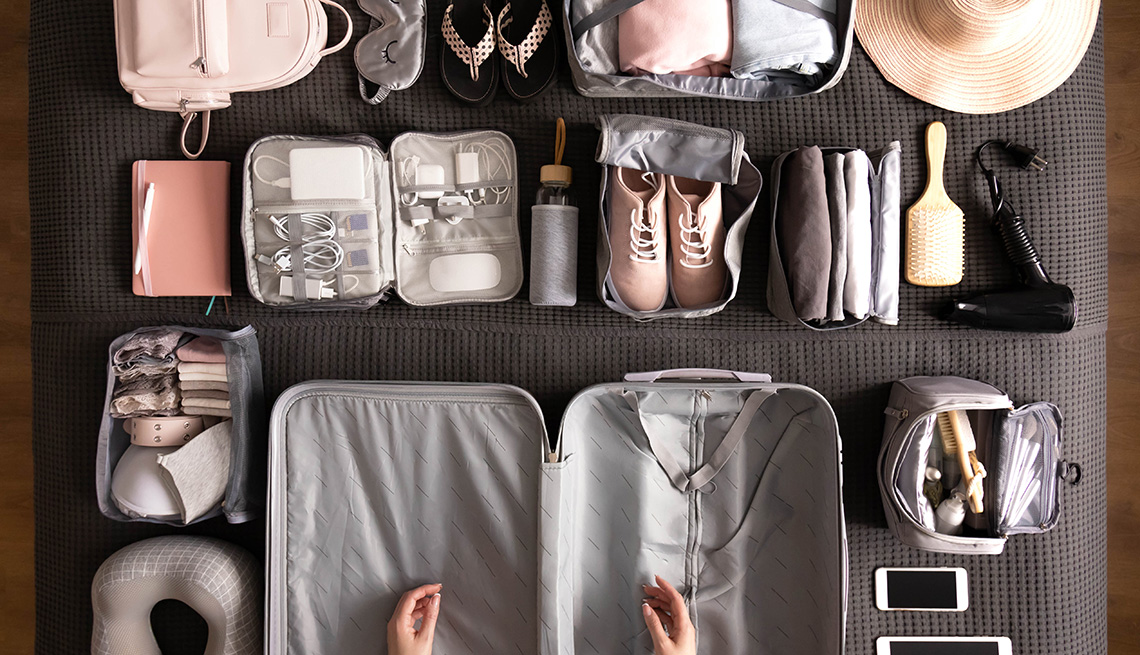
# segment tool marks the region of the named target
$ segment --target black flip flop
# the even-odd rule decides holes
[[[478,106],[486,105],[491,102],[498,86],[498,71],[494,33],[494,17],[486,0],[458,0],[450,3],[445,11],[442,28],[441,76],[449,91],[458,98]]]
[[[556,78],[559,47],[553,15],[546,0],[509,0],[498,16],[496,24],[496,38],[499,52],[503,59],[502,74],[504,86],[509,94],[518,99],[525,100],[536,97],[550,87]]]

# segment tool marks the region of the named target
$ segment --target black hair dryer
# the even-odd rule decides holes
[[[980,295],[966,300],[953,300],[947,316],[948,320],[979,328],[1047,333],[1067,332],[1074,327],[1077,311],[1074,294],[1069,287],[1052,281],[1043,267],[1040,257],[1026,231],[1023,219],[1006,199],[995,174],[981,163],[980,155],[985,146],[979,150],[978,162],[986,178],[994,208],[993,225],[1001,240],[1008,256],[1016,268],[1023,288]]]

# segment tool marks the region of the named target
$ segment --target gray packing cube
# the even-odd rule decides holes
[[[780,197],[782,170],[785,161],[794,151],[784,153],[777,157],[772,166],[770,199],[771,210],[767,291],[767,304],[771,313],[784,321],[817,330],[832,330],[852,327],[870,319],[886,325],[897,325],[899,319],[900,222],[901,144],[895,141],[878,151],[868,154],[870,161],[872,256],[870,302],[870,311],[866,318],[859,319],[848,313],[843,321],[805,321],[799,318],[794,308],[777,231],[776,218],[782,203],[797,202],[795,198]],[[835,147],[820,147],[825,157],[834,153],[857,152],[855,148]]]
[[[626,382],[594,386],[575,396],[564,414],[558,447],[551,450],[539,406],[527,392],[503,384],[312,382],[292,387],[277,401],[271,421],[267,580],[269,653],[372,654],[383,648],[386,621],[404,590],[435,581],[445,585],[434,649],[454,655],[495,652],[552,655],[604,652],[653,652],[640,612],[643,585],[660,573],[684,594],[697,628],[701,655],[743,652],[842,653],[847,589],[847,552],[841,495],[840,442],[834,414],[820,394],[799,385],[773,384],[767,376],[687,370],[629,377]]]
[[[745,235],[763,184],[761,175],[744,150],[744,136],[740,131],[708,127],[673,119],[632,115],[600,115],[596,124],[601,133],[595,160],[603,166],[600,190],[597,250],[598,296],[609,308],[640,320],[651,320],[664,317],[689,318],[707,316],[721,311],[736,295],[741,272]],[[677,307],[670,296],[662,310],[648,312],[633,310],[611,294],[608,285],[612,248],[609,240],[610,204],[610,170],[614,166],[721,183],[722,204],[726,233],[724,256],[728,271],[728,283],[721,299],[712,305],[691,309]]]
[[[111,417],[111,403],[115,388],[116,377],[113,370],[113,354],[135,334],[163,329],[179,330],[187,335],[212,337],[221,341],[225,355],[232,417],[230,467],[223,503],[190,523],[197,523],[223,514],[230,523],[244,523],[260,516],[262,509],[261,490],[264,486],[266,421],[261,362],[255,329],[250,325],[236,331],[175,326],[141,328],[116,338],[109,346],[106,398],[99,432],[96,462],[96,489],[99,508],[103,516],[120,521],[138,521],[180,526],[185,525],[180,519],[129,515],[124,513],[116,503],[111,491],[112,475],[117,464],[131,442],[124,428],[125,420]]]
[[[1008,535],[1047,532],[1059,522],[1061,483],[1077,484],[1080,480],[1080,465],[1065,461],[1061,447],[1063,421],[1058,407],[1043,401],[1015,408],[1007,395],[989,384],[963,378],[947,377],[913,377],[896,382],[892,387],[877,470],[879,486],[889,527],[902,543],[919,549],[952,554],[1001,554]],[[952,410],[966,410],[977,442],[977,457],[987,471],[983,492],[984,512],[971,536],[941,534],[933,530],[933,507],[922,491],[925,470],[932,447],[937,454],[940,442],[937,413]]]
[[[567,57],[574,84],[580,94],[589,97],[662,97],[701,96],[734,100],[757,101],[796,97],[821,92],[837,84],[849,62],[853,42],[855,11],[855,0],[836,0],[837,13],[834,17],[838,62],[811,76],[775,72],[763,79],[740,79],[733,77],[709,77],[671,74],[633,75],[622,73],[619,66],[617,16],[642,0],[565,0],[562,4],[562,19],[567,44]],[[791,6],[798,3],[780,2]]]
[[[517,156],[511,139],[499,131],[483,130],[444,134],[404,133],[394,139],[388,152],[369,136],[318,137],[277,135],[261,138],[250,147],[244,163],[241,231],[248,287],[253,298],[270,305],[303,309],[366,309],[387,298],[393,289],[407,304],[422,306],[505,301],[517,295],[523,280],[521,241],[518,228]],[[341,185],[336,175],[324,180],[302,180],[304,200],[293,199],[299,182],[292,179],[291,161],[304,149],[362,151],[365,182],[362,189]],[[331,221],[344,256],[332,272],[324,272],[326,251],[310,241]],[[478,162],[478,179],[459,181],[456,162],[458,153],[471,153]],[[297,271],[282,271],[282,257],[306,263],[305,284],[297,282]],[[360,197],[312,199],[314,186],[328,185],[329,193]],[[439,176],[430,183],[416,176],[421,167],[438,168]],[[307,155],[320,162],[321,153]]]

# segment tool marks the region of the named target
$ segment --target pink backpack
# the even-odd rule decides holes
[[[180,113],[183,118],[180,146],[184,155],[193,160],[203,152],[208,137],[210,112],[230,106],[232,92],[268,90],[291,84],[308,74],[325,55],[335,53],[347,45],[352,35],[352,19],[341,5],[331,0],[115,0],[117,54],[121,85],[133,96],[134,103],[144,108]],[[322,3],[342,12],[347,22],[347,33],[337,45],[326,47],[328,20]],[[203,117],[200,144],[194,153],[185,146],[188,129],[200,112]]]

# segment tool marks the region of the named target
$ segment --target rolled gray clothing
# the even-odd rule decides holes
[[[557,306],[571,306],[576,305],[578,228],[578,208],[567,205],[534,205],[532,209],[532,229],[530,275],[530,302],[534,305]]]
[[[845,158],[843,153],[834,153],[825,157],[825,171],[832,246],[831,275],[828,291],[828,321],[844,321],[843,297],[847,268],[846,255],[847,245],[846,241],[847,231],[847,203],[844,164]]]
[[[733,0],[733,25],[734,39],[731,72],[734,77],[744,79],[763,79],[769,71],[789,71],[803,75],[817,75],[825,65],[834,65],[838,58],[836,30],[836,0]]]
[[[781,178],[780,199],[776,218],[777,238],[785,267],[793,306],[801,320],[822,320],[828,317],[828,293],[831,275],[832,246],[825,171],[822,151],[816,146],[799,148],[784,161]]]

